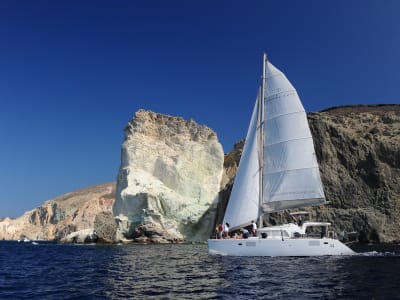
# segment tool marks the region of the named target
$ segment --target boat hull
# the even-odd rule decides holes
[[[209,254],[216,255],[243,256],[313,256],[336,255],[353,255],[356,253],[338,240],[329,238],[319,239],[306,238],[292,239],[272,239],[251,238],[247,239],[208,239],[208,250]]]

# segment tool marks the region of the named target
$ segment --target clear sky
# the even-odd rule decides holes
[[[266,51],[272,63],[284,72],[296,88],[307,111],[316,111],[333,106],[355,104],[400,103],[398,92],[400,81],[400,0],[343,0],[327,1],[316,0],[236,1],[229,0],[90,1],[1,0],[0,5],[0,217],[8,216],[15,217],[56,196],[95,184],[116,180],[120,162],[120,150],[123,139],[123,129],[136,111],[142,108],[161,113],[191,118],[215,130],[226,152],[231,150],[234,143],[245,136],[261,73],[261,52]]]

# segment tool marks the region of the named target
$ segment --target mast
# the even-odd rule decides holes
[[[261,85],[261,90],[259,104],[259,120],[258,118],[259,126],[259,155],[258,153],[259,159],[259,168],[260,166],[259,173],[259,227],[262,228],[263,226],[263,212],[262,208],[263,200],[263,190],[264,182],[263,177],[264,169],[263,171],[264,165],[264,127],[265,123],[264,116],[264,111],[266,82],[266,74],[267,54],[263,52],[263,67]]]

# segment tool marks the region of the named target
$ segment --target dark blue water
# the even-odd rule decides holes
[[[373,246],[356,249],[363,254],[353,257],[316,257],[306,258],[232,257],[208,256],[206,245],[135,245],[105,246],[83,245],[45,244],[34,245],[30,243],[0,242],[0,299],[7,299],[146,299],[347,299],[351,298],[374,299],[400,299],[400,246]]]

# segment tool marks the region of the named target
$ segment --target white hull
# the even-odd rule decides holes
[[[353,255],[356,253],[338,240],[329,238],[318,239],[312,238],[290,238],[282,240],[280,239],[266,239],[255,237],[254,238],[242,239],[208,239],[208,254],[238,256],[313,256],[336,255]]]

